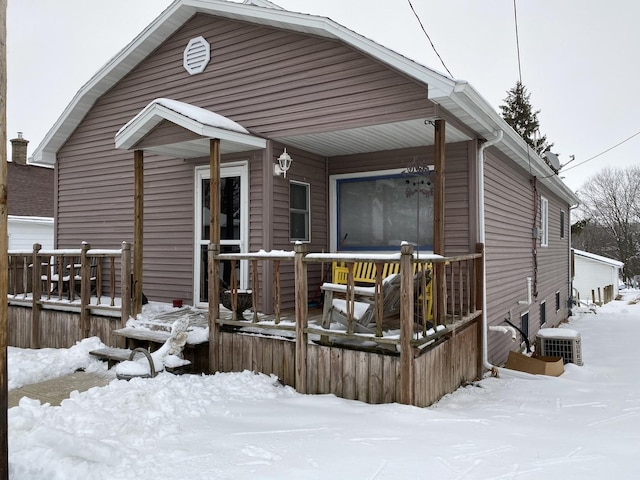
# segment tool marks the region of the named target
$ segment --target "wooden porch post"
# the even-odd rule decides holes
[[[414,362],[413,350],[411,344],[413,333],[414,300],[413,283],[413,270],[411,261],[413,256],[413,245],[404,243],[401,247],[400,274],[401,279],[400,341],[400,403],[413,406],[415,399]]]
[[[474,306],[473,310],[483,310],[477,321],[478,326],[477,345],[478,352],[477,359],[477,377],[481,378],[484,371],[483,356],[483,336],[488,333],[483,331],[484,321],[486,314],[483,297],[485,276],[484,271],[484,263],[485,247],[483,243],[476,243],[476,253],[481,253],[482,256],[474,261],[474,283],[475,287],[474,298]]]
[[[7,175],[6,143],[7,139],[6,124],[6,97],[7,87],[6,64],[6,24],[7,0],[0,0],[0,144],[5,147],[0,149],[0,298],[0,431],[0,480],[5,480],[9,478],[8,456],[8,373],[7,369],[8,309],[7,297],[8,293],[8,232]]]
[[[143,233],[144,229],[143,225],[144,221],[144,173],[143,158],[144,154],[142,150],[136,150],[134,153],[134,227],[133,272],[133,317],[142,312],[142,286],[143,276],[142,272],[143,266]]]
[[[445,255],[445,124],[444,120],[439,119],[435,121],[435,134],[434,156],[435,178],[434,217],[434,254]],[[445,324],[446,300],[446,288],[445,267],[445,263],[435,263],[434,268],[436,284],[435,285],[435,292],[436,324]]]
[[[81,269],[80,273],[81,281],[81,292],[80,296],[81,302],[80,320],[81,328],[81,333],[84,338],[88,338],[90,332],[89,311],[88,306],[90,302],[91,291],[90,270],[90,264],[87,255],[88,250],[91,248],[89,243],[83,242],[81,246]],[[75,275],[75,269],[71,270],[71,275]]]
[[[31,329],[30,348],[35,349],[40,348],[40,317],[41,305],[40,301],[41,293],[41,261],[38,255],[42,247],[40,243],[34,243],[33,247],[32,262],[32,322]]]
[[[305,244],[300,243],[296,243],[294,247],[295,253],[295,263],[294,267],[295,273],[295,306],[296,328],[295,377],[295,387],[297,392],[302,393],[307,393],[307,350],[308,336],[306,332],[308,324],[308,296],[307,273],[307,265],[303,260],[307,252]]]
[[[120,328],[124,328],[132,312],[131,287],[131,244],[126,242],[122,242],[121,257],[121,324]]]
[[[219,315],[220,284],[219,280],[220,262],[217,257],[220,253],[220,207],[219,203],[220,193],[220,139],[210,139],[210,199],[209,203],[210,215],[210,229],[209,233],[210,241],[208,248],[208,300],[209,322],[209,373],[213,374],[219,369],[219,326],[217,322]]]

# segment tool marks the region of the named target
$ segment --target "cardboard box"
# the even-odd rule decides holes
[[[506,366],[506,368],[521,371],[532,374],[539,374],[551,376],[560,376],[564,371],[564,363],[562,357],[547,357],[543,356],[535,357],[530,357],[510,350]]]

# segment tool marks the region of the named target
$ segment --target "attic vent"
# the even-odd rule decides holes
[[[187,72],[191,75],[202,73],[210,60],[210,44],[201,36],[199,36],[190,40],[184,52],[183,61],[183,65]]]

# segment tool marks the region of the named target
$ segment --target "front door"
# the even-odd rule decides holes
[[[248,251],[248,169],[246,161],[221,165],[220,196],[220,223],[221,253],[243,253]],[[208,304],[207,250],[210,238],[209,231],[210,213],[209,208],[210,202],[209,167],[196,167],[195,182],[195,215],[196,225],[195,232],[194,299],[195,306],[205,308]],[[245,290],[247,283],[247,262],[243,261],[236,268],[240,288]],[[220,269],[220,277],[223,282],[222,287],[229,285],[231,276],[230,262],[221,262]]]

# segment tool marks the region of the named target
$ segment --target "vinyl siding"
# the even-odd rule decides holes
[[[133,221],[133,152],[114,150],[114,137],[117,131],[153,99],[167,97],[193,104],[231,118],[255,134],[266,137],[306,132],[317,132],[413,118],[432,113],[433,105],[427,100],[426,88],[352,49],[334,41],[197,14],[97,101],[58,153],[57,173],[56,244],[60,247],[76,247],[82,240],[100,248],[116,248],[124,241],[132,241]],[[146,154],[145,174],[144,292],[151,300],[168,301],[176,297],[191,303],[193,292],[193,169],[197,162]],[[274,177],[272,198],[265,198],[271,187],[269,172],[274,158],[253,154],[249,160],[251,248],[292,248],[288,238],[288,183]],[[312,242],[309,248],[321,250],[327,246],[325,160],[297,151],[289,179],[312,179]],[[182,68],[183,51],[189,40],[201,34],[212,44],[211,62],[202,74],[191,76]],[[162,125],[142,143],[153,143],[161,135],[181,135],[168,125]]]
[[[490,325],[506,325],[506,318],[520,328],[520,315],[529,311],[529,338],[532,342],[540,325],[540,302],[547,300],[547,326],[556,325],[567,316],[568,274],[568,235],[563,239],[559,239],[560,200],[539,186],[537,196],[544,195],[549,201],[549,247],[541,247],[538,240],[535,245],[537,252],[537,294],[531,305],[519,305],[519,301],[527,298],[527,276],[536,279],[533,236],[534,218],[536,226],[540,225],[540,212],[534,213],[534,190],[528,172],[516,170],[509,161],[492,149],[485,153],[485,214],[487,294],[487,305],[488,321]],[[489,331],[489,361],[495,364],[504,364],[509,350],[517,348],[510,336]],[[561,310],[555,311],[555,293],[561,291]],[[566,203],[562,208],[568,211]]]

